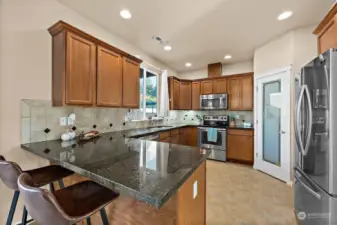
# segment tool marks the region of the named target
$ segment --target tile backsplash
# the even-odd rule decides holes
[[[167,124],[168,123],[188,123],[199,124],[201,121],[197,118],[201,118],[205,115],[211,116],[212,115],[222,115],[239,116],[239,118],[236,122],[242,123],[243,119],[246,122],[253,122],[254,118],[254,112],[252,111],[226,111],[222,110],[206,111],[189,111],[173,110],[175,111],[170,111],[169,116],[170,117],[165,120]]]
[[[22,143],[26,143],[50,140],[60,139],[61,134],[65,132],[68,127],[66,126],[60,126],[60,117],[67,117],[74,112],[76,116],[75,126],[77,135],[84,131],[96,130],[102,133],[153,126],[167,124],[187,123],[188,124],[198,124],[202,122],[197,118],[201,118],[205,115],[239,115],[240,119],[237,121],[253,122],[253,111],[225,111],[221,110],[217,111],[170,111],[168,116],[165,120],[129,121],[125,122],[125,117],[129,109],[117,108],[83,107],[52,107],[52,102],[49,100],[30,100],[21,100],[21,139]]]
[[[76,120],[74,126],[76,126],[76,131],[77,135],[82,131],[96,130],[102,133],[115,131],[159,125],[163,124],[164,120],[144,121],[133,121],[125,122],[125,116],[129,109],[115,108],[83,107],[52,107],[52,102],[49,100],[34,100],[26,99],[21,101],[21,139],[22,143],[26,143],[50,140],[60,139],[61,134],[65,132],[68,127],[66,126],[60,126],[60,117],[67,117],[73,112],[76,116]]]

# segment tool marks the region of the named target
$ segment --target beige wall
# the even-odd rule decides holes
[[[291,157],[290,161],[291,169],[293,164],[294,144],[294,140],[293,136],[294,132],[293,128],[294,120],[293,112],[294,110],[294,75],[300,72],[301,67],[317,56],[317,37],[311,33],[314,30],[315,26],[311,26],[291,31],[275,39],[255,50],[254,55],[254,76],[262,75],[272,71],[276,71],[285,67],[292,66],[292,76],[290,82],[290,92],[291,99],[290,106],[290,137]]]
[[[134,46],[105,30],[54,0],[0,0],[0,7],[0,110],[0,153],[9,159],[18,162],[24,169],[37,167],[45,164],[45,161],[29,154],[20,149],[20,99],[51,99],[51,37],[46,29],[59,20],[63,20],[97,37],[98,38],[135,55],[140,55],[142,59],[154,65],[168,70],[169,77],[177,73],[156,61]],[[4,224],[9,208],[12,193],[0,183],[0,193],[1,198],[0,209],[0,224]],[[21,216],[22,208],[20,204],[14,221],[18,221]]]
[[[243,62],[231,64],[223,64],[222,72],[222,76],[244,73],[253,71],[253,61],[245,61],[247,62]],[[187,72],[179,73],[178,76],[179,78],[186,79],[198,79],[207,78],[208,76],[208,72],[207,68],[205,68],[201,69]]]

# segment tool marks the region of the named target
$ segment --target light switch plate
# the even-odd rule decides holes
[[[67,120],[67,124],[69,125],[73,125],[74,124],[74,120],[70,117],[68,117]]]
[[[60,117],[60,126],[66,126],[67,124],[67,117]]]
[[[194,200],[197,196],[198,192],[198,181],[196,180],[193,185],[193,198]]]

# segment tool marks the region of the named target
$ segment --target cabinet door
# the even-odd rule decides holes
[[[187,145],[195,147],[199,146],[198,145],[198,131],[197,127],[189,127],[188,129],[188,133],[184,133],[187,134],[186,137],[188,141],[187,140]]]
[[[140,76],[139,78],[140,72],[140,65],[136,62],[124,57],[123,60],[123,107],[130,108],[139,108],[140,100],[140,89],[139,82]]]
[[[180,100],[179,105],[180,103],[180,109],[187,110],[191,109],[191,82],[180,82]]]
[[[213,80],[213,93],[216,94],[222,94],[227,92],[227,79],[215,79],[217,80]]]
[[[335,19],[331,19],[333,20],[326,26],[321,34],[319,34],[318,39],[318,44],[319,54],[323,53],[330,48],[336,48],[337,46],[337,25]]]
[[[228,95],[229,109],[232,110],[236,110],[240,109],[240,99],[241,85],[240,78],[230,78],[228,81]]]
[[[211,80],[205,80],[207,81],[202,81],[201,84],[201,93],[202,95],[211,94],[213,93],[213,81]]]
[[[177,80],[173,80],[173,109],[180,109],[180,101],[179,103],[180,97],[180,82]]]
[[[200,82],[192,82],[192,110],[199,110],[200,108]]]
[[[122,60],[120,55],[104,48],[99,46],[97,50],[97,94],[97,106],[103,106],[118,107],[122,105],[122,84],[123,86],[122,77]]]
[[[230,159],[248,162],[253,164],[253,156],[254,152],[253,147],[253,137],[251,136],[230,135],[229,135],[227,137],[227,158]]]
[[[66,104],[75,105],[92,105],[95,103],[96,83],[96,45],[93,43],[87,40],[69,32],[67,32],[67,47],[66,70],[66,100]]]
[[[251,76],[246,76],[241,78],[241,109],[244,110],[253,110],[253,77]]]

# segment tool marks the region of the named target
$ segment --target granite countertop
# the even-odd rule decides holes
[[[54,162],[79,174],[87,177],[106,187],[117,191],[122,194],[131,196],[159,208],[164,205],[179,188],[191,175],[207,158],[211,151],[192,147],[158,142],[138,139],[128,138],[127,137],[144,135],[144,134],[182,127],[187,125],[177,125],[172,127],[163,129],[141,129],[108,133],[103,134],[98,138],[90,142],[78,144],[76,141],[65,143],[59,140],[32,143],[20,145],[23,149]]]

